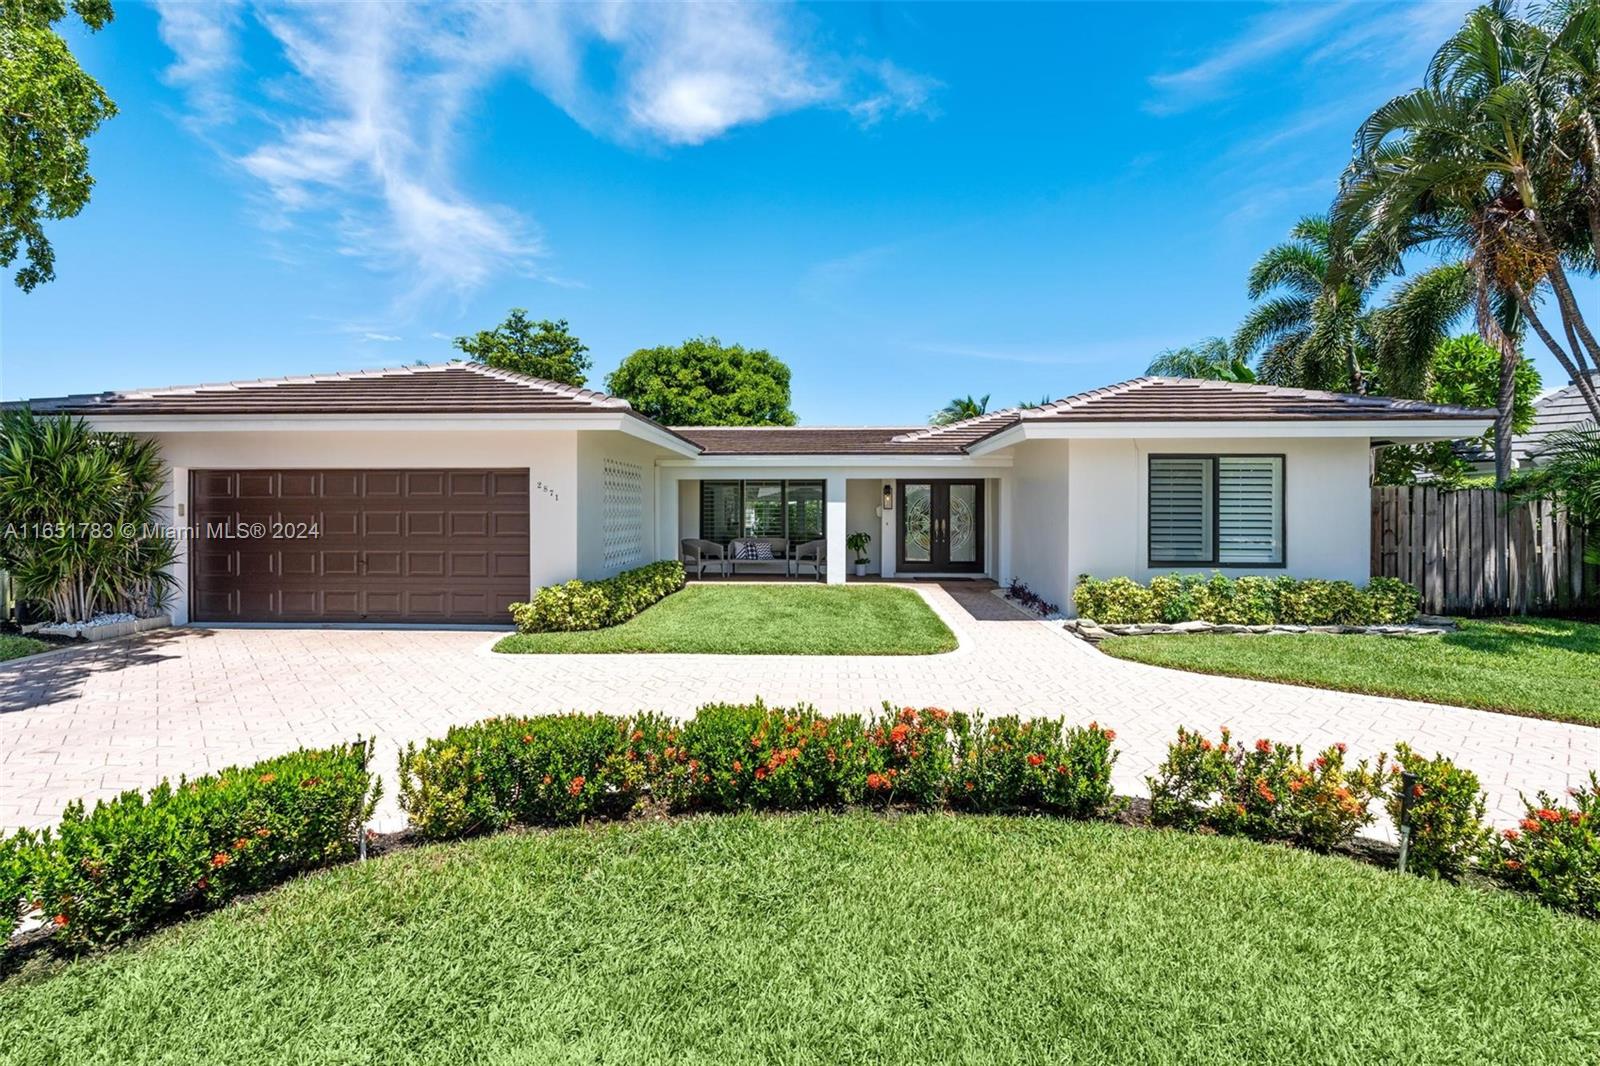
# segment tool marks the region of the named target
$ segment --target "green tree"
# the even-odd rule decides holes
[[[1165,350],[1157,355],[1146,368],[1146,374],[1163,376],[1206,379],[1245,383],[1256,382],[1256,375],[1245,359],[1235,354],[1225,338],[1211,337],[1189,346]]]
[[[1438,343],[1430,364],[1423,398],[1434,403],[1483,408],[1494,408],[1498,400],[1501,356],[1476,334],[1466,334]],[[1425,472],[1435,481],[1449,485],[1460,485],[1474,474],[1470,464],[1449,441],[1416,445],[1391,446],[1380,450],[1375,480],[1379,484],[1412,484]],[[1543,384],[1534,365],[1521,359],[1517,362],[1512,424],[1514,433],[1524,433],[1532,426],[1535,416],[1534,404]],[[1490,447],[1493,435],[1492,429],[1479,443]]]
[[[1586,562],[1600,566],[1600,429],[1591,421],[1551,435],[1542,447],[1537,465],[1517,471],[1503,482],[1505,489],[1517,500],[1551,499],[1573,525],[1584,531]]]
[[[641,349],[629,355],[606,379],[607,392],[628,400],[638,412],[666,425],[790,426],[797,420],[790,406],[790,369],[764,349],[747,349],[740,345],[725,346],[716,337],[697,337],[678,345]]]
[[[986,394],[980,398],[975,398],[969,393],[966,397],[955,397],[941,409],[930,417],[930,425],[942,426],[987,414],[990,395]]]
[[[0,267],[9,267],[21,255],[26,262],[14,273],[15,284],[26,292],[54,278],[54,251],[43,229],[46,221],[74,217],[87,205],[93,185],[86,142],[104,120],[116,114],[115,104],[96,81],[83,70],[53,25],[67,16],[66,0],[0,0],[0,152]],[[93,32],[114,18],[109,0],[73,0],[71,8]]]
[[[584,386],[591,361],[586,355],[588,348],[570,332],[566,319],[531,321],[523,308],[513,308],[504,321],[493,329],[455,338],[454,346],[476,362],[541,379],[579,387]]]
[[[1414,250],[1462,252],[1478,334],[1501,356],[1496,425],[1497,478],[1509,474],[1521,327],[1531,329],[1579,385],[1580,395],[1599,419],[1600,402],[1586,372],[1600,359],[1600,350],[1573,295],[1570,272],[1593,273],[1600,226],[1600,144],[1594,110],[1600,95],[1600,6],[1593,0],[1551,4],[1539,24],[1516,18],[1512,3],[1499,1],[1474,9],[1434,56],[1422,85],[1375,110],[1362,126],[1333,211],[1337,227],[1398,257]],[[1564,343],[1558,339],[1539,304],[1546,291],[1554,299]]]

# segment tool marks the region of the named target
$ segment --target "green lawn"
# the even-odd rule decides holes
[[[0,661],[13,659],[49,650],[53,646],[48,643],[29,637],[13,634],[0,634]]]
[[[957,646],[956,637],[912,589],[881,586],[830,586],[818,584],[696,584],[669,596],[623,624],[603,630],[569,633],[516,634],[498,642],[496,651],[516,653],[627,653],[650,652],[799,655],[909,655],[948,652]]]
[[[1332,689],[1388,695],[1600,725],[1600,625],[1548,618],[1462,622],[1460,631],[1437,637],[1393,638],[1378,636],[1148,636],[1106,639],[1099,648],[1119,658],[1200,672],[1266,679]]]
[[[1410,879],[1352,862],[1233,840],[1038,819],[820,814],[698,819],[501,836],[423,849],[329,871],[122,949],[72,963],[35,961],[0,984],[0,1062],[47,1064],[134,1062],[551,1063],[565,1062],[1228,1063],[1591,1063],[1600,1044],[1600,924],[1558,914],[1516,894]]]

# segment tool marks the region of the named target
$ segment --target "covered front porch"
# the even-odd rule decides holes
[[[736,465],[707,469],[703,461],[690,470],[666,464],[658,468],[658,544],[660,557],[684,560],[693,580],[808,580],[842,584],[848,579],[980,578],[1001,582],[1010,576],[1011,507],[1009,470],[1004,466],[881,466],[844,472],[814,465]],[[860,553],[866,564],[858,570],[848,540],[857,533],[870,537]]]

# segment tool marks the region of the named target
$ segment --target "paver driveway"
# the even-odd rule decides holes
[[[488,651],[496,635],[471,631],[308,629],[185,629],[106,646],[79,648],[0,666],[0,826],[51,825],[66,802],[152,786],[161,776],[200,772],[361,735],[377,737],[386,795],[378,820],[385,829],[400,823],[394,776],[396,753],[405,742],[439,734],[449,724],[507,712],[654,709],[684,715],[706,701],[764,697],[769,703],[812,702],[825,711],[868,710],[883,701],[1097,720],[1118,731],[1118,790],[1139,794],[1179,724],[1213,730],[1225,723],[1244,738],[1266,736],[1318,748],[1342,739],[1361,757],[1403,741],[1448,754],[1480,773],[1496,820],[1508,824],[1521,815],[1517,790],[1564,790],[1600,764],[1600,729],[1435,705],[1184,673],[1112,659],[1044,624],[1025,618],[980,587],[917,585],[960,636],[960,650],[934,657],[500,656]]]

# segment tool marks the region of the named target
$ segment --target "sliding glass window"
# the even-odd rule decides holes
[[[725,545],[740,537],[782,538],[795,545],[825,536],[824,481],[751,480],[747,481],[701,481],[700,537]]]

